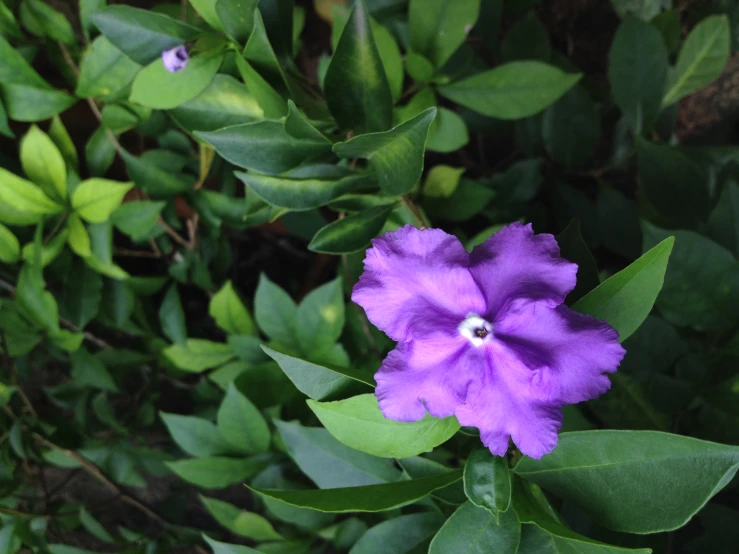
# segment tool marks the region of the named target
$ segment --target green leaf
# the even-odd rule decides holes
[[[663,106],[669,106],[684,97],[707,85],[720,75],[729,57],[731,36],[728,18],[724,15],[714,15],[705,18],[693,28],[680,50],[675,68],[671,75],[667,90],[662,102]]]
[[[190,0],[190,3],[195,10],[202,18],[206,23],[216,30],[223,31],[224,29],[216,13],[216,0]]]
[[[163,51],[183,44],[196,38],[200,31],[196,28],[178,21],[160,13],[128,6],[110,6],[94,14],[91,19],[109,41],[138,64],[145,65],[160,57]]]
[[[645,194],[650,203],[662,214],[694,227],[708,215],[709,205],[708,174],[700,165],[672,146],[653,144],[640,138],[637,143],[639,179]]]
[[[556,102],[546,110],[543,116],[542,133],[545,148],[554,161],[569,169],[580,166],[589,160],[598,144],[601,134],[600,117],[595,104],[583,86],[575,85]]]
[[[369,246],[371,239],[377,236],[383,228],[394,206],[392,205],[378,206],[335,221],[322,228],[315,234],[308,247],[311,251],[332,254],[343,254],[355,252],[362,250]]]
[[[376,554],[380,552],[384,554],[405,554],[413,552],[422,552],[416,548],[426,544],[442,525],[444,519],[441,515],[434,513],[415,513],[417,514],[402,515],[376,525],[367,531],[351,549],[350,554]]]
[[[711,213],[708,222],[707,234],[714,240],[735,254],[739,256],[739,184],[733,181],[728,181],[724,186],[718,202]]]
[[[111,543],[115,543],[116,541],[100,523],[86,510],[84,506],[81,506],[79,512],[79,518],[82,525],[87,531],[97,538],[105,542]]]
[[[215,520],[233,533],[258,541],[269,541],[271,540],[280,541],[284,539],[280,534],[276,532],[270,522],[266,519],[258,514],[244,511],[226,502],[212,498],[200,496],[202,503]]]
[[[199,373],[211,368],[216,367],[228,361],[234,357],[234,353],[229,345],[214,342],[202,339],[188,339],[184,345],[175,344],[164,349],[163,354],[178,368],[184,371]]]
[[[303,352],[316,356],[320,356],[332,347],[341,335],[345,320],[345,311],[342,281],[340,277],[311,291],[302,301],[297,310],[295,322],[295,332],[297,340]]]
[[[62,121],[59,116],[54,116],[50,125],[48,134],[50,138],[54,143],[61,153],[67,165],[76,170],[78,165],[78,157],[76,147]]]
[[[217,541],[204,534],[203,537],[213,551],[213,554],[260,554],[260,552],[246,546],[225,543]]]
[[[263,118],[265,114],[255,98],[249,93],[249,89],[232,77],[225,75],[217,74],[207,87],[195,97],[171,110],[170,114],[182,126],[189,131],[214,131],[225,127],[249,123]]]
[[[517,552],[521,536],[521,526],[514,511],[510,510],[500,515],[499,519],[486,509],[475,506],[472,502],[467,502],[457,509],[441,528],[432,541],[429,550],[429,554],[445,554],[453,552],[463,552],[473,554],[486,554],[490,552]]]
[[[16,236],[4,225],[0,224],[0,262],[7,264],[11,264],[17,262],[20,258],[20,245]]]
[[[612,43],[609,56],[609,76],[614,100],[637,134],[649,129],[656,119],[660,111],[663,97],[667,82],[668,66],[668,53],[659,32],[652,25],[629,15],[621,24]],[[640,48],[633,48],[636,43]]]
[[[249,173],[235,172],[236,177],[246,184],[255,193],[271,205],[281,208],[298,211],[311,210],[327,204],[342,195],[365,187],[373,180],[370,175],[347,173],[341,171],[337,167],[336,175],[329,177],[307,178],[273,177]]]
[[[216,489],[223,488],[236,483],[242,482],[251,477],[264,468],[268,460],[260,457],[240,459],[221,457],[204,457],[199,458],[170,461],[165,462],[166,466],[182,479],[196,486],[209,489]]]
[[[370,377],[354,370],[333,366],[319,365],[285,354],[276,351],[265,346],[261,346],[263,350],[278,363],[280,367],[300,391],[315,400],[324,400],[335,396],[339,393],[346,390],[357,382],[373,387],[374,385]]]
[[[578,264],[576,287],[567,295],[567,304],[571,305],[600,284],[600,280],[596,262],[581,235],[579,220],[573,219],[557,237],[557,241],[560,247],[561,256],[569,261]]]
[[[193,182],[182,178],[178,175],[159,167],[149,160],[142,157],[136,157],[124,150],[120,153],[125,162],[129,178],[150,195],[155,196],[173,196],[182,193],[191,189]]]
[[[176,283],[173,283],[168,290],[163,299],[158,314],[163,333],[173,342],[180,345],[186,345],[187,341],[187,330],[184,312],[178,291]]]
[[[676,242],[669,266],[665,276],[664,285],[657,300],[657,307],[665,319],[676,326],[691,326],[699,330],[713,330],[731,327],[736,323],[739,316],[735,308],[739,297],[738,277],[739,273],[739,263],[730,252],[707,238],[692,231],[666,231],[645,222],[644,227],[644,246],[647,248],[673,234]]]
[[[433,63],[437,68],[441,67],[462,44],[466,38],[469,31],[477,23],[480,7],[480,0],[459,0],[451,4],[445,0],[411,0],[409,7],[409,17],[408,26],[410,34],[410,49],[417,53],[421,54]]]
[[[277,119],[286,115],[288,111],[288,107],[284,98],[253,68],[251,64],[241,57],[236,57],[236,64],[243,81],[246,85],[250,93],[264,111],[264,116],[269,119]]]
[[[649,21],[659,14],[663,7],[670,6],[672,0],[611,0],[610,2],[615,12],[622,18],[627,17],[630,13],[645,21]]]
[[[63,202],[67,197],[66,181],[67,177],[66,165],[60,151],[51,139],[35,125],[32,125],[28,132],[22,139],[20,143],[20,156],[22,165],[27,177],[41,188],[47,196]]]
[[[254,25],[254,13],[259,0],[216,0],[215,5],[215,11],[222,26],[227,35],[240,44],[244,44],[249,36]]]
[[[198,417],[160,412],[160,417],[165,424],[172,438],[183,451],[193,456],[200,457],[209,457],[233,453],[233,448],[221,435],[219,430],[212,422]]]
[[[0,87],[0,95],[10,118],[17,121],[26,122],[34,122],[48,119],[69,108],[77,102],[76,98],[60,91],[46,87],[16,83],[3,83]]]
[[[70,265],[64,280],[65,284],[60,301],[63,316],[81,330],[98,314],[102,297],[103,281],[101,276],[89,267],[80,259],[75,259]]]
[[[105,174],[112,164],[115,158],[116,153],[115,146],[105,127],[101,125],[90,137],[85,146],[85,156],[88,170],[91,175],[99,177]]]
[[[304,427],[296,423],[290,423],[274,420],[277,427],[290,455],[298,466],[319,488],[326,489],[359,486],[396,481],[402,476],[391,460],[375,457],[352,449],[340,443],[325,429]]]
[[[197,132],[196,136],[209,144],[224,158],[237,166],[272,175],[280,174],[318,156],[331,152],[331,143],[312,124],[299,113],[296,106],[290,101],[288,116],[281,121],[260,121],[253,123],[231,126],[211,132]]]
[[[72,378],[80,385],[86,386],[110,392],[117,392],[118,388],[115,381],[101,361],[87,352],[85,349],[79,349],[70,358],[72,366],[71,373]]]
[[[193,56],[183,70],[174,73],[167,70],[164,66],[161,58],[156,60],[139,72],[133,83],[131,92],[130,101],[146,107],[157,109],[170,109],[175,108],[193,99],[206,89],[215,76],[223,60],[223,53],[218,52]]]
[[[462,175],[465,171],[465,168],[457,168],[445,165],[437,165],[430,169],[425,179],[423,187],[423,192],[424,196],[435,198],[448,198],[454,193],[458,186]]]
[[[45,267],[57,258],[63,249],[69,233],[68,229],[64,228],[47,243],[40,246],[40,253],[38,261],[41,267]],[[35,242],[30,242],[23,247],[22,252],[22,257],[32,263],[37,263],[35,258],[37,251],[37,247]]]
[[[211,298],[209,306],[209,314],[215,319],[218,326],[228,333],[242,335],[256,335],[258,332],[250,314],[242,302],[233,287],[231,281],[227,281],[219,291]]]
[[[272,43],[267,33],[262,15],[266,2],[262,0],[260,4],[260,9],[253,12],[254,22],[251,33],[243,52],[243,57],[254,70],[264,76],[264,81],[279,94],[285,97],[290,96],[289,85],[281,63],[272,47]],[[250,87],[250,80],[245,80],[246,85]]]
[[[379,512],[411,504],[436,490],[450,485],[460,480],[462,475],[460,470],[450,472],[430,477],[384,484],[317,490],[285,490],[249,488],[255,492],[290,505],[326,512],[338,513],[351,512]]]
[[[40,267],[35,267],[27,262],[21,270],[18,280],[15,297],[17,302],[32,323],[38,328],[53,333],[59,333],[58,305],[53,295],[45,289],[45,285]]]
[[[364,394],[344,400],[331,402],[307,401],[309,406],[332,435],[348,446],[376,456],[388,458],[406,458],[430,451],[453,436],[460,427],[455,417],[439,419],[427,414],[424,419],[413,423],[403,423],[386,419],[379,409],[377,400],[373,394]]]
[[[652,431],[584,431],[560,434],[558,447],[549,455],[539,460],[523,458],[514,469],[515,473],[527,480],[532,481],[559,496],[578,505],[597,522],[611,529],[623,532],[642,534],[669,531],[681,527],[733,478],[739,466],[739,448],[699,440],[687,437]]]
[[[635,550],[608,545],[578,534],[563,525],[547,500],[540,488],[533,484],[524,482],[519,478],[515,478],[513,501],[513,507],[522,525],[521,541],[518,550],[518,554],[651,554],[651,549],[639,549]]]
[[[224,399],[218,411],[217,418],[218,429],[225,440],[229,442],[239,452],[245,454],[254,454],[268,451],[271,439],[270,432],[266,422],[257,408],[231,383],[228,388]]]
[[[364,0],[359,0],[355,4],[337,45],[324,80],[324,88],[329,109],[342,129],[360,134],[384,131],[392,126],[392,96],[380,55],[377,48],[371,26],[370,19]]]
[[[539,20],[531,10],[508,29],[500,45],[500,55],[503,62],[522,60],[538,60],[546,63],[550,60],[552,50],[549,41],[547,28]]]
[[[60,41],[68,45],[74,45],[76,41],[75,34],[71,24],[65,15],[50,6],[42,0],[22,0],[20,7],[20,16],[23,24],[31,33],[41,37],[46,37],[52,40]]]
[[[297,307],[295,303],[285,291],[275,284],[265,275],[261,273],[255,295],[254,306],[256,322],[261,330],[269,337],[274,340],[287,345],[296,344],[295,329],[295,322],[297,318]]]
[[[61,212],[63,207],[52,200],[36,185],[17,176],[0,167],[0,204],[6,205],[6,209],[10,209],[9,216],[2,219],[7,223],[27,225],[38,221],[45,215],[51,215]]]
[[[111,214],[110,219],[119,230],[130,237],[135,242],[140,242],[148,238],[160,218],[160,214],[167,202],[159,201],[137,200],[138,201],[125,203],[119,207]]]
[[[92,178],[81,182],[74,191],[71,202],[73,208],[80,217],[91,223],[100,223],[107,221],[113,211],[119,207],[127,192],[135,185],[131,182],[123,183],[97,178]]]
[[[429,129],[437,113],[436,108],[429,108],[414,118],[393,128],[389,131],[367,134],[351,138],[347,141],[334,145],[333,150],[341,158],[367,158],[383,192],[390,195],[400,195],[408,193],[416,184],[420,178],[424,163],[424,151]]]
[[[140,65],[132,60],[117,48],[105,36],[99,36],[93,42],[91,46],[82,59],[80,66],[80,72],[77,83],[76,95],[85,98],[90,97],[103,98],[115,95],[123,90],[130,84],[141,69]]]
[[[626,340],[641,324],[649,313],[663,285],[668,260],[674,244],[674,238],[670,237],[664,240],[626,268],[605,281],[574,304],[573,309],[608,322],[619,334],[620,342]]]
[[[463,478],[465,494],[473,505],[487,510],[497,518],[500,512],[505,512],[509,507],[511,499],[511,481],[506,456],[493,456],[487,448],[478,448],[471,453],[465,465]]]
[[[449,99],[486,116],[502,119],[520,119],[537,114],[552,104],[579,81],[581,74],[568,74],[553,66],[537,61],[522,61],[508,63],[449,85],[445,85],[438,88],[439,93]]]
[[[427,141],[426,148],[430,151],[446,153],[455,151],[465,146],[469,141],[469,136],[466,123],[457,113],[444,107],[438,109],[437,115],[431,127]]]

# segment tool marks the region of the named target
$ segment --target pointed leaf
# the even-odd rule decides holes
[[[224,399],[218,411],[217,420],[218,429],[225,440],[229,442],[239,453],[252,454],[266,452],[269,448],[271,437],[269,429],[265,420],[257,408],[231,383],[228,388]]]

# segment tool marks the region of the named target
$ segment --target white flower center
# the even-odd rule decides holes
[[[485,341],[490,339],[493,335],[493,326],[478,315],[473,313],[469,313],[464,321],[462,321],[458,327],[460,334],[466,338],[476,347],[481,346]]]

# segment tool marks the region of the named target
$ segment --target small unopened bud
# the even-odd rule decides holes
[[[186,46],[182,45],[163,51],[162,54],[162,58],[165,69],[170,72],[175,73],[185,69],[190,59]]]

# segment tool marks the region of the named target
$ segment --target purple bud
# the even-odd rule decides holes
[[[175,73],[185,69],[190,59],[186,46],[182,45],[163,51],[162,54],[162,58],[165,69],[170,72]]]

